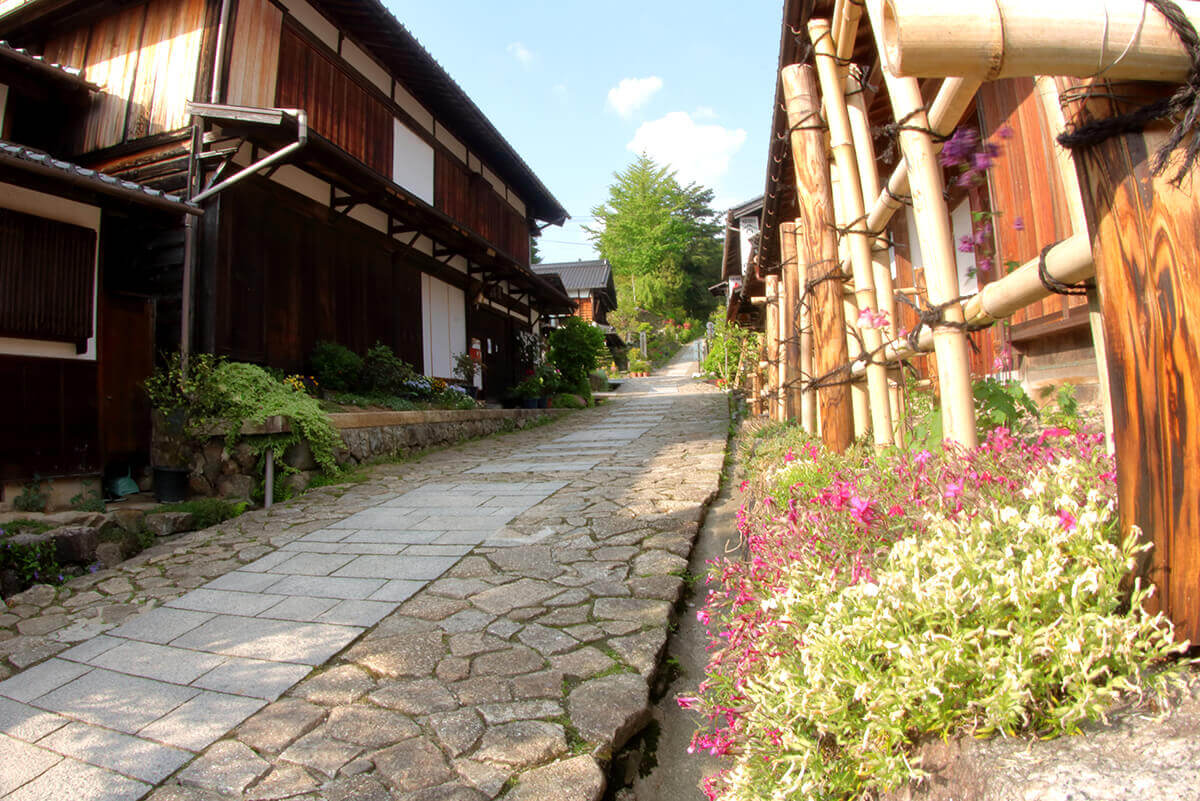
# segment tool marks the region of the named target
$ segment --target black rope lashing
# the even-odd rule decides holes
[[[929,135],[935,143],[942,143],[948,141],[950,137],[940,134],[926,126],[911,125],[910,121],[915,117],[928,113],[928,107],[920,107],[907,114],[895,122],[880,126],[874,126],[871,130],[873,138],[887,138],[888,146],[878,157],[886,163],[894,163],[896,159],[900,133],[904,131],[913,131]]]
[[[1048,271],[1046,260],[1049,251],[1060,243],[1053,243],[1044,247],[1040,252],[1038,264],[1038,273],[1039,279],[1045,289],[1055,294],[1071,296],[1083,296],[1095,289],[1095,282],[1089,279],[1078,285],[1067,284],[1053,277]]]
[[[918,319],[917,323],[905,336],[906,341],[912,351],[916,352],[920,350],[919,345],[920,331],[925,327],[935,330],[939,328],[947,328],[965,331],[972,330],[970,325],[964,321],[949,321],[945,319],[945,310],[973,297],[973,293],[960,296],[935,305],[927,305],[923,308],[903,295],[897,295],[897,299],[910,307],[917,313]]]
[[[1128,113],[1100,120],[1089,121],[1059,135],[1058,141],[1063,147],[1073,150],[1090,147],[1122,134],[1142,132],[1149,123],[1162,118],[1178,118],[1165,142],[1154,157],[1152,171],[1155,175],[1161,174],[1169,163],[1171,154],[1185,139],[1189,139],[1182,164],[1171,182],[1178,186],[1200,155],[1200,138],[1196,130],[1200,107],[1200,36],[1179,6],[1172,0],[1144,0],[1159,12],[1187,50],[1191,62],[1185,83],[1170,97],[1147,104]]]
[[[780,141],[787,141],[794,132],[802,130],[818,130],[822,131],[827,130],[827,126],[822,120],[816,124],[809,124],[809,121],[815,118],[821,120],[821,113],[818,109],[807,114],[788,128],[786,132],[776,135]]]

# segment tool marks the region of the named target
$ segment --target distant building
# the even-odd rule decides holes
[[[533,272],[543,277],[556,275],[560,277],[568,295],[578,303],[575,315],[602,326],[607,325],[607,312],[617,309],[617,295],[611,266],[607,260],[600,260],[532,265]]]

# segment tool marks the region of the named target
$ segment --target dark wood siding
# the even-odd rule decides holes
[[[0,478],[10,481],[44,477],[89,474],[100,470],[100,455],[97,398],[97,364],[92,362],[0,355],[0,425]]]
[[[1002,213],[995,221],[998,264],[1008,261],[1026,262],[1036,257],[1044,245],[1059,241],[1071,235],[1070,216],[1046,124],[1031,78],[1017,78],[985,83],[977,95],[982,136],[1001,144],[1003,150],[989,174],[992,199],[995,210]],[[1072,307],[1086,305],[1086,299],[1054,295],[1020,310],[1012,318],[1012,324],[1042,323],[1065,318]],[[1011,138],[1003,141],[996,134],[1005,125],[1013,132]],[[1023,231],[1014,226],[1018,217],[1023,221]]]
[[[447,152],[437,150],[435,160],[435,205],[442,212],[473,231],[522,264],[529,265],[529,232],[524,219],[492,186],[483,176],[468,169]]]
[[[329,211],[264,181],[255,180],[230,190],[223,198],[221,209],[223,235],[214,275],[216,352],[235,358],[301,372],[307,368],[307,358],[318,340],[336,341],[360,353],[378,341],[391,346],[401,358],[418,367],[422,364],[421,335],[420,274],[381,234],[375,235],[356,221],[329,221]]]
[[[89,229],[18,212],[0,209],[0,336],[76,343],[81,349],[92,334],[95,281],[96,233]]]
[[[336,62],[334,58],[314,46],[292,27],[285,25],[281,35],[277,95],[276,102],[280,107],[305,109],[309,115],[309,123],[312,128],[379,173],[390,178],[392,163],[392,115],[384,102],[356,81],[349,69]]]

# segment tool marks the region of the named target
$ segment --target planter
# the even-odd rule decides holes
[[[537,403],[536,408],[543,409],[548,407],[548,397],[541,397],[537,399]]]
[[[188,498],[190,469],[154,466],[153,470],[154,490],[156,500],[162,503],[175,503],[184,501]]]
[[[520,408],[529,409],[534,409],[538,408],[538,398],[522,398],[520,401]]]

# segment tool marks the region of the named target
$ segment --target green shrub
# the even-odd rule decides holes
[[[571,316],[563,325],[552,332],[549,337],[548,361],[561,372],[564,385],[572,387],[587,383],[587,378],[590,371],[596,368],[600,358],[607,359],[608,355],[603,331],[579,318]]]
[[[49,493],[45,490],[43,481],[36,479],[25,484],[19,494],[13,498],[12,504],[17,511],[28,512],[44,512],[49,502]]]
[[[1084,426],[1084,421],[1080,413],[1078,401],[1075,396],[1075,387],[1069,383],[1064,383],[1056,389],[1054,399],[1042,413],[1043,421],[1047,426],[1064,428],[1074,431],[1078,431]]]
[[[236,517],[246,511],[247,504],[243,502],[234,503],[220,498],[199,498],[180,503],[164,505],[156,508],[151,514],[160,514],[170,512],[180,512],[192,514],[194,519],[194,528],[198,530],[206,528]]]
[[[584,399],[576,395],[567,393],[564,393],[553,396],[551,403],[552,408],[567,409],[580,409],[587,408],[588,404]]]
[[[1000,426],[1012,429],[1020,429],[1028,423],[1036,422],[1038,418],[1038,407],[1025,391],[1019,382],[1014,380],[1004,381],[988,377],[974,383],[973,388],[976,408],[977,424],[982,434]]]
[[[337,470],[335,451],[341,444],[341,438],[317,400],[303,392],[276,380],[260,367],[246,363],[228,362],[220,365],[213,373],[213,383],[217,388],[221,402],[216,417],[231,426],[227,440],[231,445],[236,442],[241,428],[246,423],[262,424],[270,416],[283,416],[290,422],[291,432],[256,439],[255,444],[263,450],[271,448],[280,460],[287,448],[303,440],[308,442],[315,461],[325,471]]]
[[[309,359],[311,369],[318,384],[322,389],[337,392],[347,392],[355,390],[361,381],[364,367],[364,360],[348,348],[334,342],[322,341],[317,343]]]
[[[412,396],[418,393],[418,377],[424,381],[424,376],[419,376],[413,367],[398,357],[388,346],[378,342],[367,351],[363,361],[361,390],[366,393],[384,393],[397,396]],[[427,395],[429,382],[425,382]]]
[[[50,527],[39,521],[17,520],[0,525],[0,570],[13,570],[19,577],[23,587],[35,583],[49,583],[60,582],[64,579],[57,558],[57,548],[54,540],[47,540],[24,543],[13,542],[12,538],[19,534],[39,534]]]

